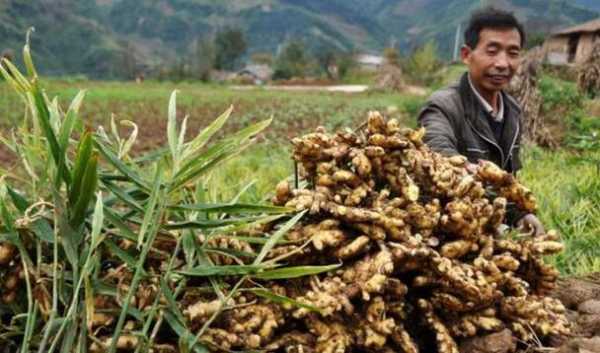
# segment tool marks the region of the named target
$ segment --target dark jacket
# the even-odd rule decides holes
[[[468,80],[468,75],[466,72],[456,84],[433,93],[420,113],[418,119],[419,125],[426,128],[424,140],[432,149],[445,155],[465,155],[471,163],[475,163],[480,159],[492,161],[508,172],[514,173],[522,167],[519,156],[521,133],[520,123],[522,112],[517,102],[506,93],[502,91],[504,106],[504,120],[502,133],[499,141],[496,140],[488,122],[491,118],[474,94]]]

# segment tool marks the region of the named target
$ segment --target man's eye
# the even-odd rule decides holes
[[[496,55],[498,51],[494,49],[488,49],[487,52],[488,55]]]
[[[510,51],[509,54],[512,58],[518,58],[520,56],[520,52],[518,51]]]

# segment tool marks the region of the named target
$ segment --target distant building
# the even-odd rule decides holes
[[[271,80],[273,73],[273,69],[269,65],[261,64],[252,64],[247,66],[241,70],[237,72],[236,76],[240,78],[247,78],[251,80],[256,84],[262,84]]]
[[[543,49],[546,61],[554,65],[559,65],[578,64],[584,62],[590,55],[595,42],[600,41],[600,18],[558,31],[552,34],[544,43]]]
[[[385,61],[383,56],[374,55],[372,54],[363,53],[355,55],[355,61],[359,66],[361,68],[367,70],[375,71],[379,69],[381,65],[383,65],[384,61]]]

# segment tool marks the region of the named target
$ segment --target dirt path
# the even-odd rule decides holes
[[[234,90],[250,90],[261,89],[268,90],[291,91],[319,91],[334,92],[357,93],[364,92],[370,87],[367,85],[336,85],[330,86],[308,85],[266,85],[262,86],[230,86]]]
[[[371,87],[367,85],[333,85],[329,86],[317,85],[274,85],[254,86],[250,85],[246,86],[239,85],[231,86],[232,90],[238,90],[242,91],[259,89],[285,91],[311,91],[332,92],[355,93],[360,93],[365,92]],[[407,86],[405,93],[417,95],[425,95],[427,92],[425,88],[416,86]]]

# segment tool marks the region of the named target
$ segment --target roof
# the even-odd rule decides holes
[[[370,54],[360,54],[356,55],[356,62],[361,64],[374,65],[380,65],[384,62],[384,58],[381,56],[374,55]]]
[[[252,65],[248,65],[244,68],[242,70],[238,71],[238,75],[243,74],[250,74],[263,80],[269,80],[273,73],[273,69],[270,66],[262,64],[254,64]]]
[[[564,35],[575,33],[586,33],[600,31],[600,18],[586,22],[575,26],[563,29],[553,33],[553,36]]]

